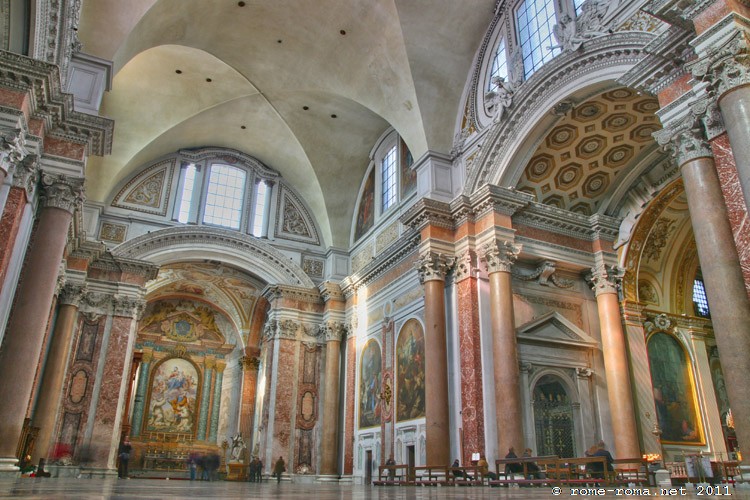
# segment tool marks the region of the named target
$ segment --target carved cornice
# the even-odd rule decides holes
[[[420,283],[423,284],[427,281],[432,281],[436,280],[443,281],[455,262],[455,257],[436,252],[430,252],[421,256],[415,264],[419,277]]]
[[[4,127],[0,127],[0,168],[6,175],[14,169],[16,165],[31,153],[25,148],[26,142],[25,133],[23,129],[11,129]]]
[[[159,266],[148,261],[128,258],[114,255],[108,252],[104,252],[91,264],[91,268],[114,272],[130,274],[143,277],[146,282],[156,278],[158,274]]]
[[[454,224],[450,204],[428,198],[421,198],[400,217],[400,222],[406,226],[410,227],[416,231],[420,231],[427,226],[433,226],[453,230]]]
[[[336,283],[329,281],[325,281],[318,286],[322,300],[327,303],[330,301],[337,301],[341,302],[346,301],[340,285]]]
[[[6,51],[0,51],[0,87],[27,93],[29,97],[28,103],[31,117],[42,120],[49,135],[62,140],[85,145],[88,154],[103,156],[111,153],[114,124],[114,120],[74,111],[73,95],[62,92],[60,69],[57,65]]]
[[[113,298],[111,294],[107,293],[97,292],[88,290],[80,304],[80,307],[88,312],[94,313],[100,315],[108,315],[111,310]]]
[[[496,241],[483,245],[480,254],[480,258],[486,265],[489,274],[500,272],[510,273],[513,264],[517,259],[522,247],[510,241]]]
[[[536,202],[531,202],[528,207],[514,217],[514,223],[528,226],[588,241],[593,241],[599,239],[604,239],[608,241],[614,241],[617,237],[621,220],[616,218],[600,214],[595,214],[588,216]]]
[[[742,27],[735,32],[733,36],[723,44],[717,47],[713,47],[708,50],[707,54],[690,65],[693,76],[697,79],[708,83],[706,90],[710,95],[720,97],[729,90],[744,85],[750,84],[750,28]],[[750,5],[750,1],[746,5]]]
[[[475,220],[491,212],[497,213],[510,216],[525,208],[534,200],[534,196],[511,188],[487,184],[474,193],[470,196],[473,217]]]
[[[86,283],[66,282],[63,286],[58,295],[58,303],[64,305],[70,305],[78,307],[88,291]]]
[[[585,278],[591,287],[597,297],[601,294],[608,293],[614,293],[616,294],[624,276],[624,270],[617,266],[613,266],[605,264],[600,264],[592,268]]]
[[[305,288],[286,285],[270,285],[265,287],[261,294],[269,303],[278,299],[285,299],[309,303],[318,304],[322,302],[320,291],[316,288]]]
[[[82,204],[84,198],[83,193],[84,179],[80,178],[72,178],[65,175],[59,175],[43,173],[41,180],[41,203],[44,208],[58,208],[73,214],[77,208]]]
[[[16,164],[12,180],[12,186],[25,190],[26,194],[27,200],[33,199],[38,183],[40,175],[40,171],[38,157],[34,154],[30,154],[20,162]]]
[[[85,260],[91,262],[103,255],[106,250],[106,245],[100,242],[87,240],[76,247],[69,255],[69,257]]]

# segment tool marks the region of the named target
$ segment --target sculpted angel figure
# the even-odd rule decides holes
[[[506,109],[511,106],[512,102],[513,91],[509,83],[506,82],[505,79],[499,76],[494,76],[491,81],[494,88],[495,89],[485,94],[485,101],[487,104],[487,109],[493,116],[493,123],[497,123],[501,120]]]

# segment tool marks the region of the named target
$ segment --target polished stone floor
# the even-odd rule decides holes
[[[571,489],[565,488],[556,496],[550,488],[539,488],[437,487],[380,487],[349,485],[270,483],[202,482],[151,480],[85,479],[63,478],[44,479],[23,478],[0,480],[0,498],[25,498],[51,500],[62,499],[86,500],[91,499],[174,499],[207,498],[215,499],[280,498],[315,500],[345,500],[458,499],[548,499],[571,496]],[[676,493],[675,497],[692,499],[715,498],[730,496],[735,499],[750,500],[750,489],[729,489],[729,495],[700,495],[696,492]],[[575,495],[581,498],[617,497],[621,498],[645,495],[627,495],[611,490],[599,495]],[[651,496],[659,496],[655,489],[650,488]],[[723,487],[719,492],[724,493]]]

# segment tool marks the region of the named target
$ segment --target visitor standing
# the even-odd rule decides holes
[[[275,477],[276,475],[277,480],[277,484],[280,483],[282,474],[286,471],[285,461],[284,463],[283,457],[280,456],[278,460],[276,462],[274,466],[273,473]]]
[[[125,435],[120,445],[118,451],[119,466],[118,467],[118,478],[128,478],[128,466],[130,457],[132,450],[132,446],[129,440],[129,436]]]

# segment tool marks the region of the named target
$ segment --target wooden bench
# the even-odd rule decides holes
[[[735,486],[737,482],[742,482],[741,472],[738,461],[723,461],[719,463],[721,470],[721,482]]]
[[[646,459],[640,458],[634,458],[630,459],[626,458],[624,459],[617,459],[613,460],[614,471],[610,471],[610,482],[613,484],[624,484],[649,485],[649,463]]]
[[[424,486],[446,486],[449,482],[447,468],[447,466],[421,466],[413,468],[413,480],[412,484]]]
[[[546,473],[546,469],[552,464],[554,470],[558,457],[554,456],[544,456],[542,457],[524,457],[505,459],[499,459],[495,461],[496,474],[496,478],[487,480],[490,486],[495,486],[517,484],[521,486],[546,485],[551,482]],[[513,464],[519,464],[521,467],[521,471],[511,472],[508,466]],[[538,470],[533,472],[530,464],[535,464]]]
[[[607,461],[607,457],[595,457],[571,458],[558,459],[557,463],[557,479],[560,484],[569,485],[575,485],[579,484],[590,485],[603,485],[609,483]],[[592,472],[592,466],[596,466],[597,470]],[[600,473],[602,477],[598,477]],[[598,475],[595,478],[594,474]]]
[[[448,483],[458,486],[474,486],[478,485],[480,486],[484,484],[484,477],[481,472],[479,467],[475,466],[470,466],[466,467],[451,467],[447,468],[448,478]]]
[[[409,466],[405,464],[401,464],[399,465],[383,465],[379,467],[379,474],[377,480],[373,481],[373,485],[386,486],[396,486],[414,484],[410,482]]]

